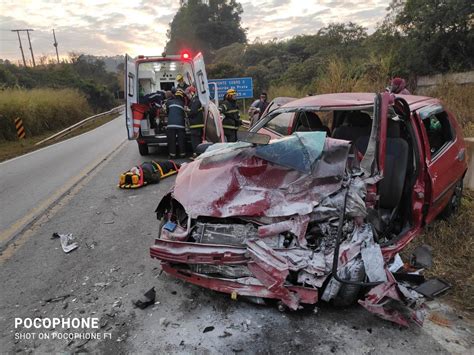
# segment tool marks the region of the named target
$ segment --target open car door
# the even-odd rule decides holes
[[[125,84],[124,82],[125,93],[126,107],[125,114],[127,131],[129,140],[133,140],[137,139],[137,135],[134,132],[133,125],[133,121],[132,104],[137,103],[138,93],[138,89],[137,85],[138,81],[137,74],[137,67],[135,62],[127,53],[125,56]]]
[[[205,120],[204,125],[204,141],[211,143],[224,142],[224,135],[219,111],[215,103],[210,100],[210,93],[203,55],[199,52],[193,59],[193,70],[196,83],[196,88],[199,98],[204,109]]]

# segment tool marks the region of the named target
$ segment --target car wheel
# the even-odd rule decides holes
[[[138,147],[140,155],[145,156],[149,154],[149,149],[147,144],[145,143],[138,143]]]
[[[446,219],[454,215],[458,212],[461,205],[462,196],[463,188],[463,179],[462,179],[456,183],[454,190],[454,192],[448,204],[445,208],[441,214],[441,217]]]

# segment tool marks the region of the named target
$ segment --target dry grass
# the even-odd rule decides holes
[[[408,260],[410,255],[417,246],[424,244],[430,245],[433,249],[433,267],[425,271],[425,276],[430,277],[438,277],[447,281],[453,285],[453,289],[445,296],[445,299],[452,302],[462,310],[468,312],[471,317],[474,316],[474,264],[473,260],[474,254],[474,192],[465,190],[460,211],[457,215],[448,220],[438,220],[426,227],[424,233],[416,238],[402,253],[403,260]]]
[[[0,92],[0,140],[16,140],[17,136],[14,124],[14,119],[18,117],[22,118],[26,133],[26,136],[30,138],[48,132],[52,132],[71,125],[90,115],[92,111],[89,106],[85,97],[76,90],[68,89],[34,89],[30,90],[16,89],[7,89]]]
[[[44,133],[35,137],[17,141],[0,141],[0,162],[13,158],[61,141],[81,134],[96,128],[108,122],[117,117],[118,114],[111,114],[95,119],[87,123],[83,126],[62,137],[59,139],[50,141],[38,146],[34,145],[38,142],[56,133],[55,131]]]

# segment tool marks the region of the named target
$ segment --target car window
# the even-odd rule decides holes
[[[437,156],[437,155],[445,145],[454,140],[454,136],[452,127],[449,120],[446,112],[442,111],[428,115],[423,119],[423,124],[425,128],[427,135],[431,153],[432,158]]]
[[[289,126],[290,128],[292,118],[294,114],[290,112],[288,113],[282,113],[274,117],[273,119],[266,123],[264,127],[272,130],[282,135],[287,135],[289,134],[288,129]]]

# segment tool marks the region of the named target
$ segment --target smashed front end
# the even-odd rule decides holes
[[[327,138],[323,132],[297,133],[297,140],[288,137],[263,147],[243,143],[225,144],[207,152],[194,162],[182,166],[173,191],[162,199],[156,211],[161,224],[159,237],[150,249],[151,257],[161,260],[163,270],[190,283],[229,294],[234,298],[245,296],[261,299],[275,299],[290,309],[295,310],[306,304],[316,304],[320,299],[342,305],[347,305],[357,300],[361,283],[368,278],[370,286],[385,285],[388,281],[385,269],[385,262],[379,245],[375,242],[371,225],[366,222],[366,181],[347,166],[349,161],[353,161],[349,142]]]

